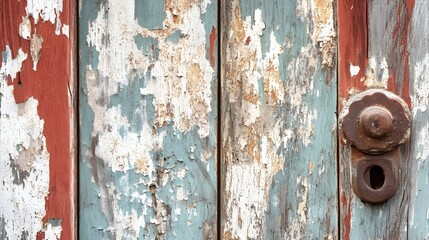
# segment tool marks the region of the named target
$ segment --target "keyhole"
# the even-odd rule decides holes
[[[381,188],[384,184],[385,178],[384,170],[379,166],[375,166],[371,166],[368,170],[367,168],[365,175],[368,176],[365,178],[366,182],[372,189],[377,190]]]

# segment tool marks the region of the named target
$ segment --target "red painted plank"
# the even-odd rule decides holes
[[[344,1],[338,1],[338,30],[340,38],[338,43],[339,47],[339,78],[341,82],[341,88],[339,88],[340,98],[348,98],[350,92],[354,89],[363,90],[365,85],[360,80],[364,77],[368,59],[367,18],[367,5],[366,0],[346,0]],[[359,67],[359,71],[352,76],[350,69],[351,65]]]
[[[46,147],[49,154],[49,193],[46,197],[46,214],[43,219],[44,229],[40,229],[37,238],[43,240],[49,220],[60,220],[61,230],[61,239],[75,239],[75,214],[75,181],[74,171],[75,167],[74,126],[73,122],[74,114],[73,109],[75,93],[73,71],[72,73],[74,36],[72,29],[74,29],[74,0],[36,2],[32,3],[24,0],[19,1],[13,0],[2,0],[0,4],[0,50],[5,52],[6,46],[10,47],[13,58],[17,56],[19,48],[28,56],[23,62],[15,80],[8,76],[8,85],[13,85],[13,92],[16,104],[23,103],[32,97],[38,101],[37,113],[44,122],[44,128],[43,133],[46,139]],[[20,31],[20,25],[30,30],[31,34],[27,37],[25,31]],[[27,15],[30,25],[26,25],[24,19]],[[37,64],[33,63],[39,58]],[[55,10],[49,13],[49,9]]]
[[[410,27],[414,5],[414,0],[382,0],[378,1],[356,0],[337,1],[339,55],[338,63],[339,69],[339,112],[351,95],[370,88],[379,88],[386,89],[402,97],[411,109],[410,86],[410,76],[409,55],[410,41],[409,37]],[[400,187],[394,196],[386,202],[379,204],[371,204],[362,202],[353,192],[350,181],[352,176],[350,147],[343,145],[339,146],[340,210],[340,239],[401,239],[406,238],[408,224],[407,220],[408,210],[403,206],[408,206],[410,197],[410,189],[413,184],[410,180],[409,170],[412,165],[412,159],[408,159],[411,142],[401,150],[400,165]]]

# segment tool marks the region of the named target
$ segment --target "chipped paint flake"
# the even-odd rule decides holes
[[[2,74],[2,78],[10,76],[13,82],[16,77],[16,74],[21,71],[22,64],[24,60],[26,60],[28,55],[22,51],[21,47],[18,51],[18,55],[14,58],[12,57],[12,53],[10,48],[7,44],[6,49],[6,61],[2,62],[2,65],[0,70],[0,74]]]
[[[298,205],[298,210],[297,210],[299,217],[299,223],[300,225],[308,223],[307,222],[307,199],[308,187],[308,183],[307,178],[302,179],[302,177],[298,177],[297,180],[297,185],[301,187],[302,191],[303,192],[298,192],[296,193],[299,200],[300,198],[301,200]]]
[[[41,56],[42,46],[43,40],[41,36],[36,34],[33,34],[33,37],[31,38],[30,47],[30,53],[33,63],[33,70],[36,71],[38,62]]]
[[[59,16],[63,9],[63,1],[61,0],[28,0],[26,8],[27,16],[32,16],[34,19],[34,23],[38,23],[39,19],[43,21],[49,21],[53,24],[60,22]]]
[[[22,23],[20,23],[19,28],[19,35],[23,38],[27,40],[30,40],[31,32],[31,24],[29,18],[27,16],[23,16],[25,17],[22,17]]]
[[[414,90],[415,94],[412,98],[412,103],[413,107],[412,111],[414,116],[419,112],[426,112],[428,107],[429,99],[429,82],[428,78],[429,74],[429,54],[426,54],[423,60],[414,66],[414,74],[415,78],[414,85]]]
[[[27,55],[20,50],[17,57],[12,60],[9,46],[6,46],[6,58],[2,60],[2,67],[0,71],[0,100],[1,104],[0,121],[0,149],[3,151],[0,155],[0,176],[2,176],[2,183],[0,186],[0,202],[10,204],[0,204],[1,217],[5,223],[3,227],[9,239],[19,239],[27,237],[35,240],[37,232],[44,230],[42,220],[45,214],[45,201],[49,192],[49,153],[47,152],[46,139],[43,133],[44,127],[44,121],[39,118],[37,110],[38,105],[38,101],[31,97],[25,102],[18,104],[15,103],[13,92],[13,86],[7,86],[7,76],[15,77],[16,72],[19,72],[23,60],[25,60]]]
[[[352,64],[350,64],[350,73],[351,77],[357,76],[358,75],[360,71],[360,67],[358,66],[356,66]]]
[[[310,19],[313,21],[308,21],[307,28],[307,32],[312,32],[312,38],[318,46],[318,48],[322,55],[322,66],[332,68],[335,62],[336,42],[335,40],[336,34],[334,23],[334,9],[333,0],[306,0],[302,1],[298,1],[296,11],[297,16],[303,20]]]
[[[65,25],[63,25],[61,30],[63,35],[67,36],[68,39],[69,37],[70,32],[69,27],[69,25],[63,24]]]
[[[375,57],[371,57],[368,61],[368,67],[366,73],[365,80],[364,78],[364,83],[367,88],[382,88],[387,89],[387,86],[389,78],[389,70],[387,62],[385,58],[384,58],[378,63]]]
[[[49,219],[47,223],[46,224],[44,232],[46,240],[59,240],[61,239],[61,235],[62,229],[61,224],[62,220],[58,219]]]
[[[412,97],[412,105],[413,103],[412,113],[414,118],[417,118],[418,115],[424,113],[428,110],[429,96],[429,54],[426,54],[423,60],[414,66],[414,94]],[[418,149],[418,152],[412,155],[418,157],[416,159],[419,163],[419,169],[425,160],[429,159],[429,147],[427,143],[429,139],[429,123],[427,120],[426,123],[419,123],[422,125],[422,129],[416,134],[416,138],[414,141],[416,145],[415,149]]]

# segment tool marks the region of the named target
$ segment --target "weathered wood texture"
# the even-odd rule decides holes
[[[338,1],[339,49],[339,105],[342,106],[349,96],[365,89],[374,87],[387,89],[401,96],[412,109],[413,123],[410,143],[405,146],[401,147],[400,180],[400,188],[394,197],[385,203],[376,205],[363,203],[360,199],[355,196],[350,186],[350,148],[340,146],[340,224],[341,239],[425,239],[429,237],[428,207],[429,187],[428,160],[429,156],[428,141],[428,113],[427,108],[429,101],[428,96],[429,90],[429,38],[426,33],[429,28],[429,2],[422,0],[396,0],[368,1],[348,0]]]
[[[75,188],[74,173],[74,125],[73,104],[76,98],[72,66],[74,54],[73,28],[74,24],[73,19],[74,1],[61,0],[29,1],[4,0],[0,2],[0,49],[1,53],[0,76],[0,239],[75,239],[74,192]]]
[[[334,6],[333,1],[300,1],[224,0],[221,7],[222,104],[221,109],[221,136],[222,186],[220,191],[222,199],[222,238],[229,239],[334,239],[338,237],[337,209],[337,171],[336,100],[337,96],[336,69],[336,40]]]
[[[217,98],[217,2],[204,0],[165,0],[132,0],[128,1],[106,0],[102,1],[82,0],[79,7],[80,57],[80,147],[80,239],[214,239],[216,235],[217,184],[216,169]]]

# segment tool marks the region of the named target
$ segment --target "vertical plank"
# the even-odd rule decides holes
[[[364,1],[348,0],[339,2],[338,8],[339,24],[339,73],[340,77],[339,88],[339,105],[342,106],[349,96],[368,88],[383,88],[393,92],[402,97],[412,109],[414,116],[411,144],[401,147],[400,168],[400,188],[393,198],[382,204],[366,204],[356,197],[351,189],[350,148],[345,146],[340,146],[340,222],[342,239],[406,239],[408,235],[421,237],[409,239],[423,239],[422,235],[412,235],[420,230],[410,231],[411,209],[415,209],[412,202],[418,194],[411,191],[416,191],[415,176],[428,175],[418,170],[416,160],[420,158],[420,152],[425,150],[418,143],[419,134],[427,129],[427,115],[416,109],[416,104],[422,106],[422,101],[427,101],[427,92],[410,91],[410,86],[427,86],[427,81],[419,81],[415,75],[419,75],[425,68],[424,59],[419,52],[424,52],[425,42],[427,50],[427,40],[410,34],[412,22],[416,22],[421,33],[425,27],[419,24],[421,20],[427,19],[426,15],[414,16],[414,12],[428,10],[424,6],[418,5],[412,0],[398,0]],[[421,68],[417,69],[414,64],[410,64],[410,59]],[[427,225],[427,219],[421,224]],[[419,160],[424,161],[425,157]]]
[[[224,239],[336,239],[338,235],[337,210],[336,107],[336,37],[334,11],[334,1],[307,0],[303,1],[280,1],[235,0],[222,2],[221,11],[222,100],[221,113],[222,128],[221,132],[222,188],[222,235]]]
[[[428,204],[429,194],[429,175],[428,171],[429,167],[429,112],[428,108],[429,102],[429,37],[427,33],[429,26],[429,1],[416,0],[412,13],[409,31],[409,41],[407,48],[409,55],[410,93],[412,105],[413,125],[412,125],[409,161],[407,165],[408,169],[409,177],[407,186],[410,190],[409,204],[403,206],[408,208],[407,223],[408,239],[429,239],[429,208]]]
[[[74,178],[75,148],[74,105],[76,98],[73,72],[74,20],[74,0],[19,1],[5,0],[0,2],[0,49],[1,53],[0,74],[0,180],[0,239],[53,239],[75,239],[75,182]]]
[[[194,239],[212,239],[216,238],[217,180],[216,174],[217,92],[217,39],[217,2],[202,0],[140,0],[124,1],[108,0],[98,1],[82,0],[79,6],[80,22],[80,113],[81,130],[80,135],[80,239],[184,239],[190,237]]]

